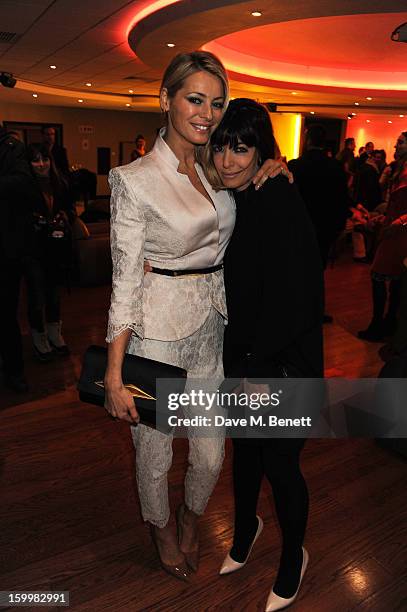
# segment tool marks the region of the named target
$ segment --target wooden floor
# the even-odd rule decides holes
[[[202,560],[199,572],[187,586],[161,572],[147,530],[141,521],[135,488],[133,452],[127,425],[111,421],[101,409],[78,404],[75,388],[81,355],[88,344],[103,342],[108,298],[108,288],[74,289],[64,300],[65,335],[72,349],[71,358],[46,365],[34,362],[27,335],[25,339],[27,371],[32,391],[24,397],[1,391],[0,450],[1,505],[0,590],[70,590],[71,609],[79,611],[186,611],[262,611],[276,571],[280,542],[269,486],[264,485],[258,507],[266,527],[243,571],[224,577],[218,576],[219,566],[229,548],[232,535],[231,458],[229,443],[224,469],[201,524]],[[372,440],[310,440],[303,454],[303,469],[310,487],[311,509],[306,545],[310,553],[310,565],[299,597],[293,609],[306,612],[346,612],[352,610],[386,612],[407,611],[407,471],[404,459],[378,447]],[[327,272],[327,309],[335,318],[335,323],[326,327],[326,368],[329,376],[374,376],[380,368],[376,346],[358,341],[354,333],[369,321],[368,266],[351,264],[346,257]],[[182,496],[186,457],[186,441],[177,440],[170,480],[171,503],[174,508]]]

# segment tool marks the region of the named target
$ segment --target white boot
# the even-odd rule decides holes
[[[37,330],[31,329],[32,338],[33,342],[34,350],[36,355],[39,360],[44,362],[49,361],[53,358],[53,352],[48,340],[47,334],[44,332],[38,332]]]
[[[69,355],[69,350],[61,333],[62,321],[47,323],[47,329],[48,339],[52,347],[58,354],[63,355]]]

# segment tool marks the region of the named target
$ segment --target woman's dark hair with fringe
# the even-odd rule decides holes
[[[31,162],[40,156],[44,159],[50,159],[50,179],[52,186],[57,192],[66,191],[69,189],[68,182],[57,168],[53,159],[48,150],[47,146],[42,143],[32,143],[27,146],[26,154],[31,168]],[[32,169],[33,176],[36,177]]]
[[[230,101],[229,105],[219,125],[212,135],[210,140],[200,160],[204,168],[207,178],[215,189],[224,189],[213,163],[212,150],[214,146],[227,146],[234,149],[240,142],[249,147],[255,147],[258,154],[258,161],[260,165],[267,159],[274,159],[277,147],[269,114],[264,106],[251,99],[239,98]]]

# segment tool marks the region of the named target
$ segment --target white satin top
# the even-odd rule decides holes
[[[163,139],[165,128],[160,133],[151,152],[128,165],[112,169],[108,175],[111,188],[111,246],[113,266],[112,292],[107,339],[108,343],[128,327],[140,337],[161,340],[177,340],[192,334],[204,323],[212,305],[226,318],[226,307],[222,271],[207,275],[184,277],[169,277],[152,273],[144,274],[143,263],[145,258],[155,267],[174,269],[193,269],[210,267],[222,263],[225,250],[232,234],[235,220],[235,206],[233,198],[226,189],[215,193],[206,179],[200,165],[195,165],[198,174],[214,205],[195,189],[187,176],[178,172],[179,160]]]

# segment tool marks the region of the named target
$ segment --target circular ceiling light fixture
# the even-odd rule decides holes
[[[34,93],[32,95],[33,98],[38,98],[38,94]]]
[[[365,100],[367,100],[371,101],[373,98],[369,96],[365,98],[367,99]]]
[[[407,22],[405,22],[397,27],[392,33],[391,36],[391,40],[397,42],[402,42],[407,43]]]
[[[258,17],[262,16],[262,12],[260,11],[254,11],[250,14],[254,17]]]
[[[49,68],[53,70],[54,70],[58,67],[55,65],[50,65]]]
[[[166,43],[166,46],[170,48],[176,47],[175,46],[175,44],[173,43]]]
[[[91,87],[92,85],[92,83],[90,82],[88,82],[84,84],[88,87]]]
[[[82,103],[85,101],[82,99],[78,99],[78,101],[77,99],[78,103]]]

